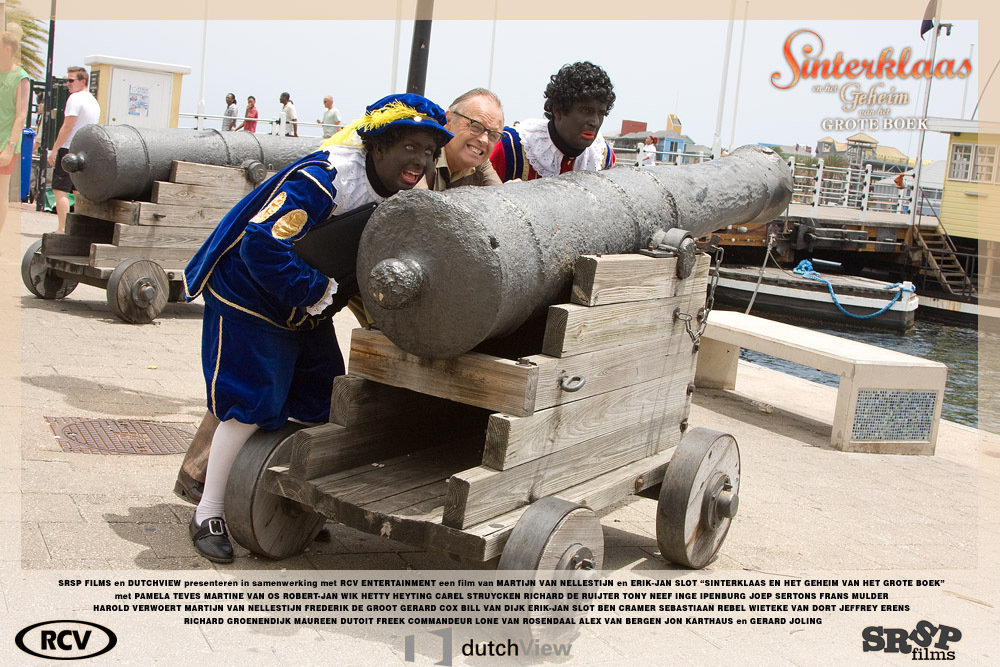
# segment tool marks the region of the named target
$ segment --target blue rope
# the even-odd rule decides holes
[[[822,277],[813,267],[812,263],[808,260],[802,260],[793,270],[793,272],[806,278],[826,283],[834,304],[840,312],[850,317],[858,319],[870,319],[882,314],[891,308],[900,298],[903,292],[915,292],[915,287],[899,282],[885,287],[884,289],[897,289],[895,295],[885,306],[876,312],[865,315],[859,315],[848,312],[840,303],[829,280]]]

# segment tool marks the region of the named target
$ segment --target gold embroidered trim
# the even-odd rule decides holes
[[[211,396],[212,408],[211,412],[215,415],[217,415],[216,394],[216,384],[219,373],[221,359],[222,337],[222,329],[223,319],[221,315],[219,318],[218,335],[217,354],[214,372],[211,384]]]
[[[309,218],[307,214],[303,209],[296,209],[287,213],[277,220],[272,227],[272,235],[275,239],[282,240],[287,240],[299,234]]]
[[[288,194],[282,191],[277,194],[265,207],[249,220],[252,223],[260,223],[265,221],[278,211],[285,202]]]
[[[313,176],[303,169],[300,173],[304,176],[310,179],[323,193],[327,195],[332,204],[334,201],[333,197],[330,193],[329,190],[325,187]]]
[[[208,287],[208,292],[221,302],[235,309],[258,318],[278,328],[286,330],[295,330],[290,327],[282,325],[261,314],[251,310],[245,307],[230,301],[222,297],[209,286]]]
[[[186,272],[184,273],[184,280],[185,290],[189,298],[194,298],[203,291],[211,275],[219,261],[234,247],[239,244],[246,232],[243,230],[233,242],[221,253],[219,253],[215,262],[205,276],[201,284],[198,288],[196,292],[192,293],[189,290],[186,279]]]

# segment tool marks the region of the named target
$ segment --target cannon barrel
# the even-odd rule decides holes
[[[316,138],[300,138],[263,135],[247,132],[221,132],[217,130],[151,129],[120,125],[108,126],[87,125],[77,132],[62,163],[77,190],[87,198],[97,202],[112,199],[147,199],[154,181],[169,181],[172,160],[180,160],[220,166],[245,167],[254,185],[264,179],[267,170],[277,170],[317,149],[321,140]]]
[[[571,172],[558,177],[495,187],[465,187],[443,192],[416,190],[399,193],[378,207],[365,228],[359,248],[357,272],[362,298],[375,324],[399,347],[420,357],[450,358],[470,350],[484,340],[508,334],[558,300],[571,282],[574,265],[580,254],[628,253],[648,246],[655,231],[680,227],[698,238],[728,225],[764,224],[779,215],[790,199],[793,183],[786,163],[772,150],[747,145],[718,160],[688,166],[620,167],[601,172]]]

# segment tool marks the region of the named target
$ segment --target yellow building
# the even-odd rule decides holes
[[[965,239],[978,242],[980,291],[985,291],[1000,278],[1000,163],[1000,123],[957,119],[927,118],[927,129],[949,134],[948,162],[943,187],[940,220],[948,235],[956,239]]]

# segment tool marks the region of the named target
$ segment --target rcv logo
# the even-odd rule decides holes
[[[92,658],[108,652],[117,644],[117,637],[111,630],[100,625],[84,621],[66,620],[55,620],[34,624],[23,629],[15,636],[15,642],[19,649],[33,656],[47,659],[64,660]]]

